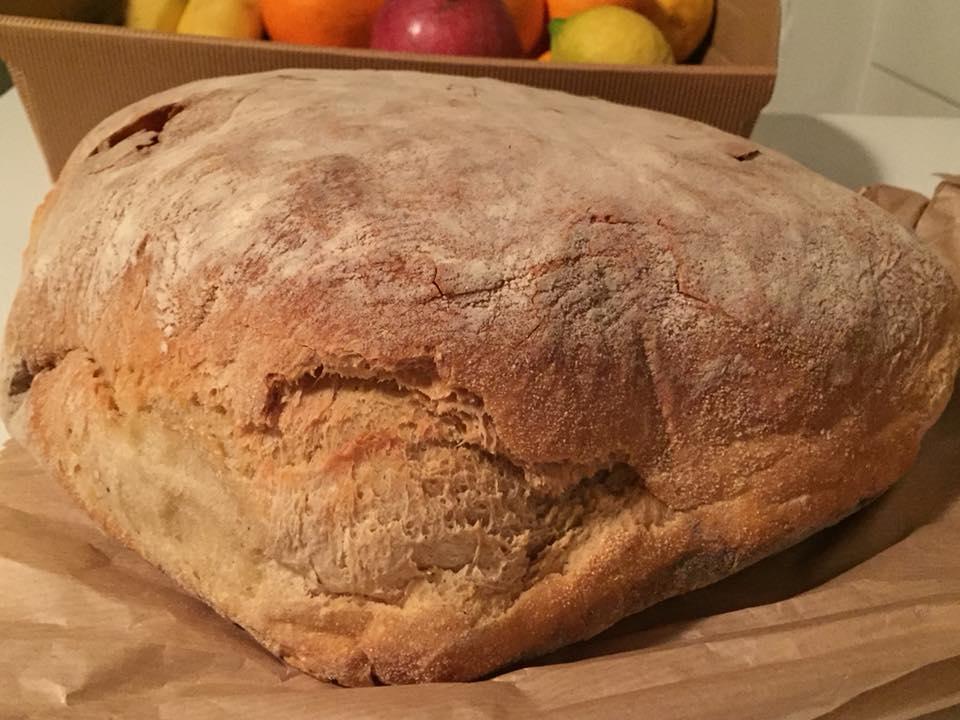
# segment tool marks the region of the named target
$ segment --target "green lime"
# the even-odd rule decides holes
[[[673,64],[675,60],[670,46],[662,32],[643,15],[622,7],[610,5],[596,7],[573,15],[564,22],[551,26],[551,53],[553,61],[562,62],[655,65],[660,64]]]

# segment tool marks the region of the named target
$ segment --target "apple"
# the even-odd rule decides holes
[[[520,56],[521,48],[515,26],[502,0],[385,0],[374,21],[370,47],[383,50],[433,54],[503,57]]]

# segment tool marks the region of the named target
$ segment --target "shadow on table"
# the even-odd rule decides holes
[[[918,459],[907,475],[870,506],[798,544],[713,585],[665,601],[624,620],[592,639],[560,650],[531,663],[536,665],[572,661],[653,647],[671,641],[690,623],[700,618],[779,602],[813,589],[852,569],[901,541],[917,529],[936,520],[952,503],[960,499],[960,387],[959,383],[954,397],[941,419],[925,436]]]
[[[817,118],[805,115],[773,113],[761,116],[752,135],[752,139],[787,155],[813,170],[844,186],[855,189],[878,181],[879,168],[867,150],[856,140],[841,130]]]

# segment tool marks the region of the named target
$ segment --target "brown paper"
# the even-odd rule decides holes
[[[175,720],[411,718],[696,718],[700,720],[897,720],[933,714],[939,720],[960,715],[960,399],[958,395],[925,439],[917,462],[905,477],[871,506],[800,544],[715,585],[675,598],[627,619],[593,639],[478,683],[342,690],[297,673],[270,656],[236,627],[181,591],[141,559],[102,535],[52,480],[42,474],[20,448],[8,444],[0,456],[0,718],[125,718]],[[957,254],[958,178],[947,178],[916,224],[921,237]],[[892,209],[913,217],[902,195],[883,192]]]
[[[931,200],[929,206],[917,223],[916,230],[917,234],[937,250],[951,271],[955,280],[960,284],[960,175],[944,175]]]
[[[917,192],[883,184],[875,184],[862,189],[861,193],[868,199],[886,209],[897,218],[900,223],[909,229],[914,230],[920,218],[929,205],[929,198]]]

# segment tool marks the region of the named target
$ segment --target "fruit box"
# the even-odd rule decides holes
[[[299,46],[256,40],[232,40],[136,31],[126,28],[69,21],[0,15],[0,57],[7,63],[42,148],[52,176],[56,176],[75,144],[98,122],[112,112],[148,94],[200,78],[291,67],[402,69],[457,75],[489,77],[670,112],[705,122],[734,133],[748,135],[771,95],[775,81],[779,35],[779,0],[718,0],[714,26],[700,54],[701,64],[655,67],[572,65],[524,60],[410,55],[363,50]]]

